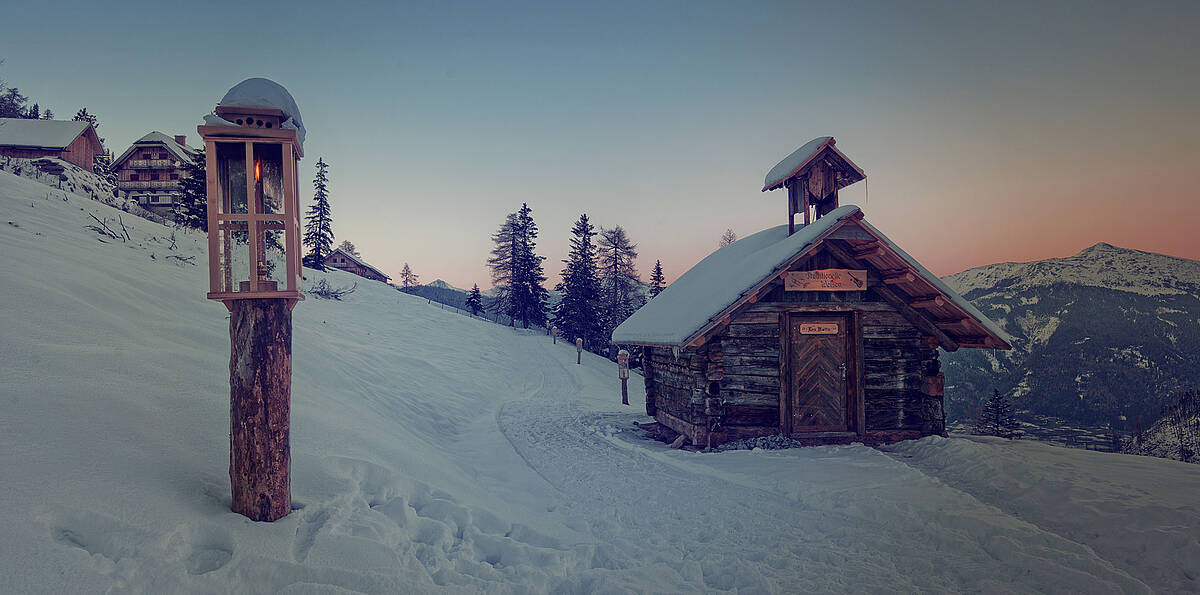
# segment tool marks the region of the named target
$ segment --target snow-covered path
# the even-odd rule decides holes
[[[637,578],[633,584],[675,590],[694,588],[759,592],[802,591],[1023,590],[1033,580],[1044,589],[1083,589],[1089,592],[1144,592],[1150,589],[1084,546],[1032,525],[880,453],[862,446],[820,448],[771,453],[761,452],[693,453],[674,451],[629,431],[637,412],[619,413],[586,397],[584,387],[601,380],[591,378],[591,370],[574,365],[570,351],[530,348],[529,354],[545,356],[542,385],[528,399],[506,402],[499,415],[500,428],[524,461],[563,496],[565,510],[580,531],[608,546],[604,562]],[[952,520],[952,527],[929,523],[934,518]],[[601,386],[593,394],[607,394]]]

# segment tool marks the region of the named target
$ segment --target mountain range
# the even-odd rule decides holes
[[[1021,263],[1003,263],[973,268],[944,278],[948,285],[963,295],[1016,339],[1012,351],[964,350],[942,355],[947,379],[946,395],[948,415],[952,420],[973,418],[980,404],[995,389],[1010,396],[1017,409],[1081,423],[1109,423],[1125,415],[1131,428],[1153,422],[1176,390],[1200,385],[1200,369],[1193,354],[1200,353],[1200,262],[1100,243],[1073,256]]]

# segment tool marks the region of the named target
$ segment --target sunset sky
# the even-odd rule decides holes
[[[296,98],[308,130],[301,180],[302,203],[309,203],[313,166],[320,156],[330,164],[334,233],[357,244],[364,258],[394,277],[407,261],[426,283],[439,277],[459,287],[491,287],[485,264],[492,234],[508,213],[528,202],[541,229],[539,244],[551,285],[557,282],[572,222],[584,211],[599,226],[623,225],[639,248],[643,280],[657,258],[671,280],[713,250],[726,227],[743,236],[786,222],[785,192],[760,193],[764,175],[775,163],[813,137],[831,134],[868,179],[843,191],[843,202],[861,205],[868,220],[939,276],[980,265],[1070,255],[1097,242],[1200,259],[1200,2],[655,2],[579,3],[568,2],[185,3],[22,3],[9,8],[0,47],[0,77],[65,120],[84,105],[101,119],[100,133],[115,154],[152,129],[198,141],[196,127],[229,87],[248,77],[263,76],[284,84]]]

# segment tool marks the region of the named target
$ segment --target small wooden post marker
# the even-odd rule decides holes
[[[552,326],[551,328],[552,344],[556,344],[557,327],[556,326]]]
[[[583,338],[576,338],[577,360],[577,364],[581,364],[581,355],[583,348]]]
[[[618,363],[618,375],[621,382],[621,396],[623,405],[629,405],[627,386],[627,381],[629,377],[629,352],[622,348],[618,353],[617,359]]]

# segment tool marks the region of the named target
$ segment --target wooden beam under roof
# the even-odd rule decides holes
[[[936,338],[946,350],[952,352],[958,350],[959,344],[945,332],[939,328],[923,315],[910,306],[907,301],[899,296],[884,284],[877,275],[868,269],[869,284],[876,293],[895,308],[919,329]],[[826,242],[824,246],[835,258],[849,266],[859,266],[854,257],[847,251],[831,242]]]

